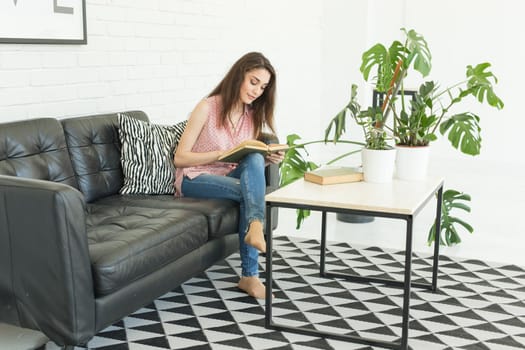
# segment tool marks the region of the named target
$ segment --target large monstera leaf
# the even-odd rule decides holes
[[[491,65],[485,62],[486,63],[481,63],[473,67],[471,65],[467,66],[468,89],[466,91],[471,94],[481,103],[486,99],[490,106],[500,109],[504,107],[503,101],[495,94],[491,80],[497,83],[497,78],[493,73],[487,70]]]
[[[406,36],[406,40],[405,45],[398,41],[393,41],[391,45],[388,49],[383,45],[379,43],[375,45],[363,53],[360,70],[365,80],[369,82],[370,74],[375,67],[377,74],[374,78],[376,82],[375,87],[378,92],[385,92],[391,88],[393,83],[398,85],[410,67],[413,63],[413,68],[417,71],[424,77],[430,73],[431,69],[431,53],[423,36],[412,30],[408,30],[402,29]],[[400,61],[402,64],[402,72],[394,82],[396,67]]]
[[[304,148],[304,146],[299,145],[295,142],[302,138],[296,134],[287,135],[287,144],[291,147],[286,151],[284,160],[280,165],[281,176],[280,179],[280,186],[284,186],[298,179],[303,177],[305,172],[316,169],[318,165],[304,158],[308,155],[303,155],[301,151],[307,152]]]
[[[449,246],[460,243],[461,241],[459,234],[460,230],[464,230],[470,233],[474,231],[473,227],[458,217],[451,215],[452,211],[462,210],[460,211],[470,212],[471,208],[466,203],[471,201],[471,196],[453,189],[448,189],[443,193],[442,204],[442,211],[439,236],[440,245],[445,245]],[[427,243],[430,245],[435,241],[436,229],[435,223],[433,224],[428,233]]]
[[[432,56],[424,37],[413,30],[406,31],[405,29],[402,30],[406,33],[407,41],[406,45],[409,52],[405,68],[408,68],[413,59],[414,63],[414,69],[419,72],[420,72],[423,77],[427,76],[431,70],[431,60]]]
[[[441,135],[445,135],[448,131],[448,138],[452,145],[452,146],[466,154],[473,155],[477,155],[480,153],[481,143],[480,128],[479,123],[480,117],[469,112],[458,114],[453,116],[441,123],[440,128]]]
[[[396,65],[400,60],[404,62],[408,53],[406,48],[398,41],[394,41],[388,50],[384,45],[380,44],[375,45],[362,54],[362,63],[360,69],[365,80],[369,81],[371,71],[375,67],[377,72],[375,77],[376,83],[375,89],[380,92],[385,92],[390,88],[390,84],[395,74]]]

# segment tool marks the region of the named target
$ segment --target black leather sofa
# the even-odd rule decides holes
[[[120,195],[119,190],[123,183],[117,113],[65,119],[41,118],[0,124],[0,322],[40,330],[52,341],[65,348],[86,344],[97,332],[145,305],[238,250],[238,205],[233,201],[175,198],[171,195]],[[267,170],[268,191],[278,186],[278,166],[272,165]],[[145,113],[138,111],[125,112],[141,120],[149,120]]]

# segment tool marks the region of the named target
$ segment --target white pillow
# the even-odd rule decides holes
[[[119,136],[121,143],[121,162],[124,178],[123,185],[119,192],[123,194],[174,194],[174,184],[175,170],[173,162],[173,156],[177,145],[186,125],[187,120],[171,126],[165,125],[158,125],[136,119],[120,112],[118,116],[119,128]]]

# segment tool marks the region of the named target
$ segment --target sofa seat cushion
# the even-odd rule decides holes
[[[225,234],[238,233],[238,218],[239,214],[238,203],[230,200],[208,199],[200,199],[187,197],[177,198],[172,195],[115,195],[96,200],[96,204],[115,206],[134,206],[151,208],[172,209],[184,209],[203,214],[207,219],[207,224],[209,239],[223,237]]]
[[[125,206],[111,206],[91,204],[87,206],[87,230],[88,242],[96,295],[100,296],[109,294],[155,271],[205,244],[208,239],[208,234],[206,218],[198,212],[186,210],[160,209]]]

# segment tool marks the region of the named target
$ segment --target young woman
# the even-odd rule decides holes
[[[271,163],[280,163],[283,158],[283,152],[273,153],[265,157],[257,153],[248,154],[238,163],[226,163],[218,161],[219,156],[243,141],[250,139],[259,139],[264,129],[275,133],[273,118],[275,101],[276,77],[275,71],[268,59],[260,53],[252,52],[243,56],[232,66],[227,74],[209,96],[198,103],[192,112],[185,130],[178,145],[174,160],[176,167],[176,195],[180,196],[231,199],[240,203],[239,235],[242,274],[238,287],[254,297],[262,299],[265,297],[265,287],[258,278],[258,260],[259,252],[265,252],[266,246],[263,229],[265,205],[264,199],[266,186],[264,172],[265,166]]]

